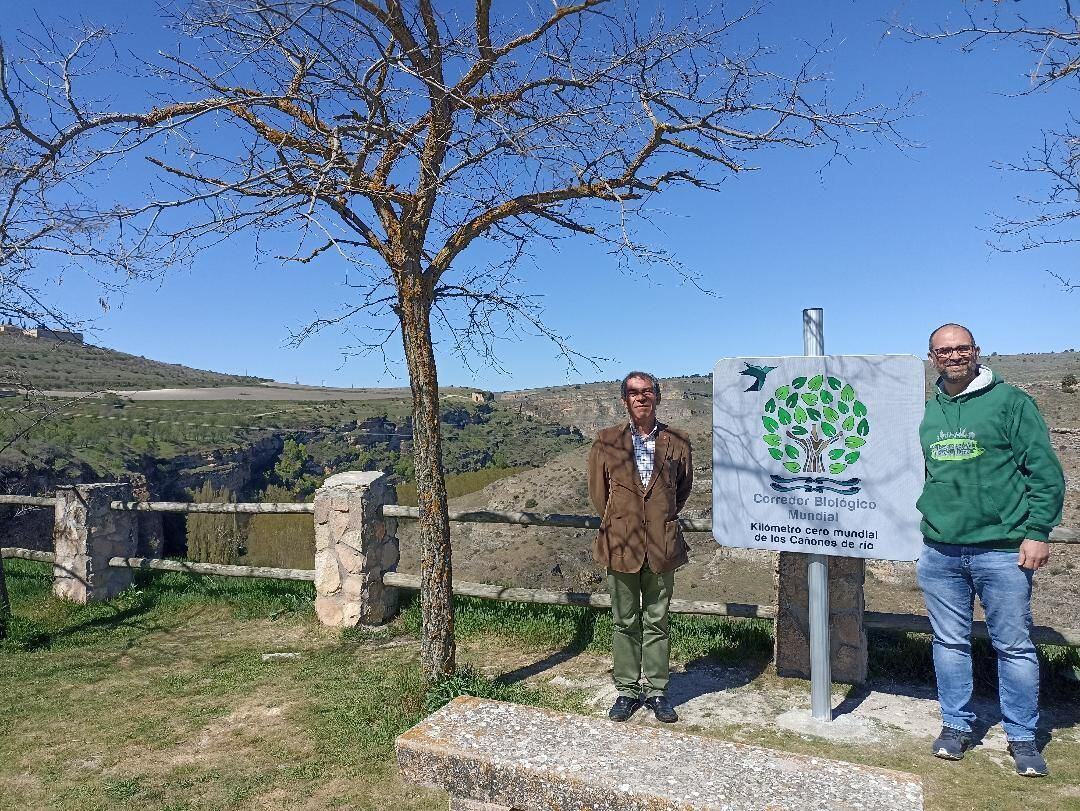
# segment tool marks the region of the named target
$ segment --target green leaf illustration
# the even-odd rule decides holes
[[[821,412],[814,408],[807,408],[806,411],[810,418],[816,422],[821,420]]]
[[[785,403],[789,408],[793,408],[797,405],[798,401],[798,393],[793,393],[786,399]]]
[[[842,414],[845,414],[849,412],[849,407],[846,403],[842,402],[838,402],[836,406],[837,410]]]
[[[821,422],[820,424],[822,433],[826,436],[831,438],[837,434],[837,429],[831,424],[827,422]]]
[[[769,455],[776,460],[782,460],[783,455],[780,449],[774,447],[768,449]]]
[[[852,415],[848,415],[844,420],[842,426],[845,431],[849,432],[854,429],[855,421],[855,417]]]
[[[772,433],[762,436],[763,440],[766,444],[774,447],[779,445],[781,441],[780,437],[777,434]]]
[[[794,389],[800,389],[806,384],[807,378],[803,376],[796,378],[792,380],[791,385]]]
[[[799,456],[799,450],[796,446],[788,444],[784,446],[784,451],[790,459],[797,459]]]
[[[859,459],[861,455],[859,451],[851,451],[845,455],[845,461],[849,464],[853,464]]]
[[[794,415],[795,421],[799,423],[805,423],[807,418],[807,411],[800,406],[795,408]]]
[[[810,379],[808,383],[808,388],[812,391],[816,391],[821,388],[823,381],[823,375],[819,374]]]
[[[807,405],[816,405],[818,401],[818,397],[816,394],[807,392],[809,393],[803,393],[801,396],[802,401]]]
[[[787,462],[782,466],[790,472],[797,473],[801,471],[801,465],[797,462]]]
[[[784,408],[779,408],[777,414],[780,424],[785,425],[789,425],[792,421],[792,417],[791,413]]]
[[[837,448],[830,450],[828,455],[830,459],[834,461],[838,459],[845,454],[845,450],[842,448]]]
[[[834,463],[829,466],[829,470],[831,474],[835,475],[841,473],[846,469],[847,465],[843,463]]]
[[[829,376],[827,379],[828,384],[831,389],[835,391],[841,389],[841,381],[835,377]]]
[[[823,404],[830,404],[835,400],[834,396],[831,392],[826,389],[821,391],[819,396],[820,400]]]
[[[779,427],[778,423],[772,418],[768,416],[762,416],[762,423],[767,432],[773,433],[777,431]]]
[[[841,391],[841,399],[848,402],[852,401],[855,397],[855,393],[853,388],[849,384],[845,384]]]
[[[774,412],[776,408],[776,402],[774,399],[770,398],[766,403],[764,407],[765,412],[770,413]]]
[[[867,408],[861,401],[857,400],[853,404],[853,413],[858,417],[865,417],[867,414]]]
[[[850,436],[845,438],[844,444],[847,448],[852,449],[859,448],[866,444],[865,440],[857,436]]]
[[[856,428],[856,431],[859,435],[864,437],[868,435],[869,431],[869,424],[865,418],[860,420]]]
[[[824,417],[831,422],[837,422],[840,418],[838,412],[831,407],[827,406],[822,409]]]
[[[778,400],[785,400],[789,396],[790,392],[790,387],[786,385],[777,388],[775,392],[775,398]]]
[[[796,425],[791,428],[790,432],[794,436],[802,436],[808,434],[809,432],[804,426],[800,425]]]

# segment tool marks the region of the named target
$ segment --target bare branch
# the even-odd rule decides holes
[[[1018,91],[1022,94],[1041,92],[1075,92],[1075,79],[1080,73],[1080,19],[1071,0],[1039,7],[1037,14],[1043,20],[1034,23],[1027,4],[985,3],[966,5],[966,23],[954,28],[926,31],[907,24],[900,26],[913,40],[956,41],[964,51],[993,47],[1004,41],[1031,53],[1031,69],[1025,86]],[[1017,197],[1022,214],[998,214],[992,229],[997,238],[989,244],[999,251],[1025,251],[1049,245],[1069,245],[1080,242],[1080,230],[1077,226],[1080,215],[1080,129],[1072,116],[1066,124],[1043,130],[1043,142],[1018,163],[1000,163],[997,168],[1031,178],[1040,190],[1038,194]]]

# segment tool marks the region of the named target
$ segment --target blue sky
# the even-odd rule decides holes
[[[500,360],[509,373],[480,365],[472,372],[446,351],[438,354],[441,384],[475,386],[498,390],[617,378],[630,368],[644,368],[661,376],[708,372],[719,357],[800,354],[802,307],[825,308],[825,350],[832,354],[923,353],[928,330],[948,320],[970,324],[986,354],[1080,349],[1080,292],[1066,293],[1047,271],[1080,278],[1069,250],[1057,248],[1025,253],[999,253],[986,245],[995,212],[1015,212],[1022,179],[994,168],[995,161],[1017,161],[1041,139],[1040,130],[1063,124],[1071,100],[1063,88],[1017,96],[1027,85],[1028,55],[1005,44],[962,54],[956,44],[911,43],[898,36],[888,20],[943,25],[960,2],[867,2],[818,0],[769,6],[754,29],[782,54],[806,54],[807,42],[831,43],[819,66],[832,74],[838,98],[860,92],[885,102],[907,92],[918,95],[900,129],[917,147],[905,150],[868,140],[825,167],[826,153],[769,153],[753,158],[760,170],[728,179],[719,193],[679,190],[657,198],[642,234],[670,249],[718,295],[706,297],[662,270],[644,276],[620,272],[611,257],[584,240],[563,240],[556,249],[539,245],[527,270],[530,290],[543,295],[550,327],[571,337],[579,352],[613,359],[569,375],[548,343],[533,338],[500,345]],[[408,380],[398,349],[387,370],[380,359],[341,358],[348,336],[328,331],[293,349],[287,333],[344,298],[343,270],[330,263],[300,267],[253,261],[251,245],[241,241],[203,254],[190,270],[128,289],[103,316],[94,313],[95,292],[71,273],[54,293],[59,302],[97,320],[89,341],[168,362],[306,383],[345,386],[400,385]],[[6,9],[1,34],[41,19],[84,16],[124,28],[128,49],[168,46],[151,4],[54,0]],[[111,94],[127,99],[132,91],[100,77]]]

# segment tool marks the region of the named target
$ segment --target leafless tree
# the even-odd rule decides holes
[[[320,260],[347,269],[352,299],[298,331],[298,339],[330,325],[365,327],[356,350],[383,352],[400,333],[412,391],[422,556],[422,666],[428,679],[451,673],[455,668],[449,527],[442,464],[435,342],[468,358],[490,360],[499,337],[528,333],[546,336],[569,363],[582,357],[546,323],[521,261],[536,242],[573,235],[597,239],[623,261],[642,267],[672,260],[665,251],[639,243],[632,227],[654,195],[676,185],[716,190],[725,178],[756,167],[750,161],[772,149],[825,148],[829,159],[859,135],[894,140],[897,111],[857,99],[837,104],[810,55],[798,65],[758,42],[755,9],[699,11],[696,3],[658,4],[652,17],[631,0],[564,0],[532,5],[475,0],[472,5],[442,0],[205,0],[173,6],[173,21],[185,44],[158,59],[152,81],[160,103],[141,112],[125,112],[89,100],[65,74],[45,94],[58,151],[85,137],[143,157],[158,171],[151,197],[123,204],[120,253],[161,248],[183,257],[241,231],[256,234],[261,251],[304,266]],[[501,258],[470,265],[465,250],[482,243]],[[58,64],[47,48],[36,48],[38,59]]]
[[[929,32],[906,24],[903,29],[918,40],[951,40],[959,42],[964,51],[993,48],[1004,41],[1031,54],[1030,69],[1015,92],[1025,94],[1054,91],[1068,93],[1080,89],[1080,8],[1074,0],[1060,0],[1054,3],[1024,4],[1013,2],[964,3],[961,23]],[[1041,142],[1018,162],[1002,161],[1000,168],[1031,177],[1040,188],[1038,193],[1017,198],[1024,213],[1017,215],[998,215],[993,230],[997,237],[994,247],[1004,251],[1027,250],[1050,245],[1071,245],[1080,241],[1080,128],[1075,114],[1065,111],[1061,121],[1042,130]],[[1065,276],[1050,271],[1049,275],[1068,292],[1080,287]]]
[[[0,41],[0,199],[0,321],[69,329],[81,326],[73,314],[55,306],[53,285],[78,261],[85,270],[101,264],[123,264],[123,253],[98,242],[112,221],[112,213],[101,210],[86,193],[109,151],[75,139],[66,142],[55,130],[38,130],[32,125],[32,116],[48,110],[48,104],[34,105],[46,87],[64,72],[65,67],[33,60],[32,67],[45,69],[24,75],[16,70],[28,64],[19,59],[11,60]],[[9,433],[0,436],[0,454],[42,422],[55,419],[71,404],[50,402],[40,395],[33,381],[14,369],[0,369],[0,387],[25,391],[24,407],[10,414],[14,423]],[[5,638],[11,616],[3,562],[0,558],[0,639]],[[80,51],[102,35],[93,33],[69,52],[68,72],[74,72]]]

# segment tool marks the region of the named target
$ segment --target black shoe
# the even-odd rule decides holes
[[[957,761],[962,759],[966,750],[972,745],[972,739],[968,733],[951,727],[943,726],[941,733],[932,745],[932,753],[940,758]]]
[[[641,705],[640,699],[620,695],[616,700],[610,709],[608,714],[610,720],[618,722],[626,722]]]
[[[678,715],[665,695],[657,695],[646,698],[644,704],[653,711],[657,720],[664,723],[673,723],[678,721]]]
[[[1048,775],[1048,769],[1045,761],[1034,741],[1009,741],[1008,750],[1014,759],[1017,774],[1022,776],[1039,777]]]

